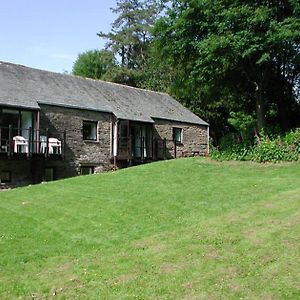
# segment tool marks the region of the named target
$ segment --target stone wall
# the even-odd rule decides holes
[[[50,156],[47,158],[42,155],[34,155],[29,158],[21,154],[14,154],[10,157],[3,153],[0,158],[0,171],[9,171],[12,175],[12,181],[9,183],[0,183],[0,188],[11,187],[31,184],[40,182],[45,180],[45,169],[49,168],[53,169],[55,179],[65,178],[75,176],[79,174],[82,166],[86,166],[93,167],[95,172],[107,171],[112,169],[111,162],[111,132],[112,114],[105,113],[45,105],[41,105],[40,118],[40,134],[45,136],[48,131],[48,136],[57,138],[63,142],[64,138],[64,130],[66,133],[66,138],[64,150],[64,159],[59,156]],[[97,141],[84,141],[82,129],[83,127],[83,121],[90,121],[97,122]]]
[[[111,169],[111,147],[112,143],[111,138],[112,133],[111,132],[112,115],[108,113],[75,109],[58,107],[45,105],[41,105],[40,122],[40,128],[49,129],[50,135],[57,136],[61,135],[66,130],[66,138],[65,159],[62,161],[53,161],[47,162],[46,167],[56,167],[56,173],[58,178],[68,177],[80,174],[80,166],[93,166],[96,172],[106,171]],[[97,121],[97,141],[84,141],[82,129],[83,127],[83,121]]]
[[[207,155],[208,151],[208,130],[207,126],[184,123],[166,120],[156,119],[154,126],[154,138],[166,139],[167,153],[167,158],[175,158],[175,148],[173,140],[173,129],[174,127],[182,129],[182,142],[176,144],[176,157],[192,156],[197,155]]]

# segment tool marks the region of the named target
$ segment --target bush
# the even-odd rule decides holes
[[[269,162],[267,161],[276,162],[286,160],[286,148],[279,137],[275,139],[272,140],[267,136],[262,135],[260,139],[260,143],[255,147],[253,149],[251,157],[251,160],[261,162]]]
[[[293,131],[293,130],[286,134],[284,138],[284,142],[288,144],[291,148],[295,148],[295,151],[299,153],[300,153],[300,128],[297,129]]]
[[[248,160],[249,150],[245,146],[241,145],[231,145],[233,146],[227,148],[223,150],[219,150],[215,149],[210,153],[210,157],[217,160]]]
[[[213,149],[210,155],[212,159],[221,160],[250,160],[258,162],[269,162],[292,161],[297,161],[300,157],[300,129],[290,132],[283,136],[271,137],[267,135],[262,132],[260,134],[259,141],[251,145],[247,144],[228,144],[228,138],[225,138],[226,142],[221,144],[220,149]]]

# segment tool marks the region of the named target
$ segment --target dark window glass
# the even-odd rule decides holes
[[[86,175],[93,174],[94,172],[94,167],[92,166],[82,166],[81,169],[81,175]]]
[[[12,175],[11,171],[1,171],[1,175],[0,180],[1,183],[10,183],[12,179]]]
[[[83,139],[85,140],[89,140],[96,141],[97,139],[97,122],[83,121]]]
[[[175,128],[174,126],[173,131],[173,139],[175,142],[182,143],[182,128]]]
[[[45,168],[44,179],[44,181],[51,181],[55,180],[55,169],[52,167],[47,167],[49,168]]]

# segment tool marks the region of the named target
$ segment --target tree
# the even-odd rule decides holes
[[[139,83],[139,87],[146,89],[157,91],[161,92],[172,93],[171,89],[172,85],[174,79],[172,66],[166,61],[161,59],[155,52],[154,48],[150,46],[150,50],[148,54],[148,58],[145,61],[143,65],[140,79]]]
[[[275,107],[277,116],[281,121],[281,125],[285,126],[283,118],[291,110],[293,105],[298,102],[295,92],[299,88],[300,66],[300,5],[298,1],[290,0],[253,0],[249,1],[209,0],[174,0],[172,7],[165,16],[155,25],[155,44],[162,57],[168,60],[175,70],[175,84],[173,88],[180,97],[192,106],[195,112],[203,110],[213,118],[209,121],[215,122],[216,112],[220,111],[219,120],[229,115],[230,111],[237,111],[241,110],[247,114],[255,114],[258,128],[265,127],[270,110]]]
[[[116,66],[116,64],[113,53],[107,50],[91,50],[83,53],[79,54],[74,64],[72,73],[75,75],[96,79],[103,79],[104,76],[108,71]]]
[[[151,29],[154,25],[156,19],[165,7],[164,3],[169,2],[166,0],[151,0],[147,1],[135,0],[119,0],[116,7],[111,10],[118,15],[116,19],[113,23],[111,32],[107,33],[99,32],[97,35],[108,40],[104,50],[99,51],[95,50],[80,54],[73,68],[73,74],[94,78],[99,78],[105,80],[128,85],[138,87],[149,85],[149,81],[145,80],[150,75],[154,68],[149,72],[148,68],[152,66],[149,51],[152,39]]]
[[[138,70],[128,69],[128,68],[117,65],[114,67],[109,69],[106,73],[102,78],[103,80],[117,83],[134,87],[140,87],[140,82],[143,76],[142,72]]]
[[[150,0],[146,1],[136,0],[119,0],[117,3],[117,7],[111,10],[115,13],[119,15],[113,23],[111,32],[107,33],[99,32],[97,36],[107,39],[106,49],[109,49],[115,53],[115,55],[120,57],[121,62],[121,66],[131,69],[140,69],[147,56],[147,52],[151,39],[150,31],[153,26],[155,21],[164,7],[164,0]]]

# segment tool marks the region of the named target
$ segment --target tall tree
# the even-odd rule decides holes
[[[205,108],[215,113],[218,108],[223,107],[222,118],[232,110],[243,109],[250,113],[255,112],[258,128],[264,127],[266,123],[266,117],[271,107],[275,106],[278,111],[278,115],[284,116],[291,104],[297,102],[295,90],[299,89],[300,61],[300,2],[293,0],[235,0],[174,0],[172,6],[167,15],[156,24],[155,33],[156,47],[163,57],[169,60],[176,71],[175,90],[181,97],[190,101],[195,110]],[[281,116],[282,126],[284,121]]]
[[[119,15],[112,24],[112,30],[108,33],[99,32],[98,36],[108,40],[105,48],[110,49],[117,55],[115,56],[120,56],[121,66],[131,69],[139,69],[147,57],[147,52],[151,39],[150,31],[153,26],[155,21],[164,7],[164,3],[168,1],[160,0],[150,0],[146,1],[136,0],[118,0],[116,8],[112,8],[112,11]]]
[[[145,78],[148,74],[144,73],[146,62],[149,58],[149,48],[152,38],[151,30],[154,25],[156,19],[160,14],[164,8],[165,4],[169,0],[151,0],[147,1],[137,0],[119,0],[116,7],[111,10],[118,15],[116,19],[113,23],[111,32],[107,33],[99,32],[98,36],[108,40],[105,46],[106,50],[94,51],[88,51],[80,55],[74,65],[73,74],[94,78],[100,78],[104,80],[111,81],[132,86],[144,86]],[[149,62],[146,67],[150,66]]]

